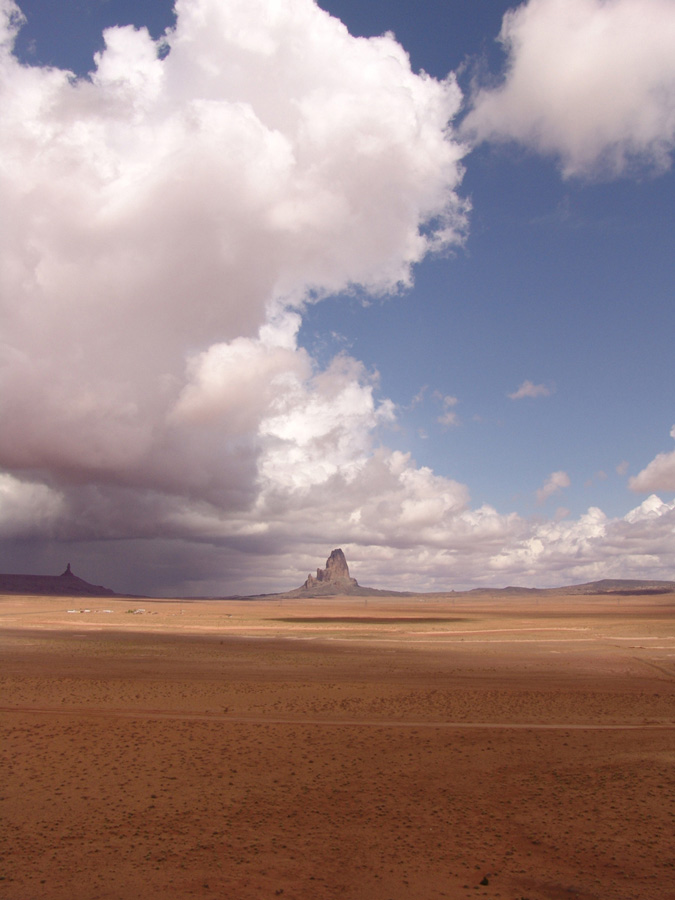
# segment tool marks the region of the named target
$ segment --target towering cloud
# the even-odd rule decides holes
[[[21,65],[10,52],[22,15],[12,0],[0,0],[2,91],[0,102],[0,204],[6,221],[0,251],[3,334],[0,349],[0,464],[11,477],[45,489],[11,487],[14,496],[30,492],[37,519],[54,528],[54,510],[72,510],[60,520],[63,535],[82,530],[81,504],[91,536],[144,529],[145,514],[161,532],[168,520],[188,522],[194,505],[206,503],[222,517],[254,509],[264,486],[301,487],[359,467],[369,453],[372,427],[392,415],[391,404],[374,401],[373,378],[355,360],[338,359],[323,373],[295,342],[303,305],[355,284],[379,293],[410,282],[411,266],[430,252],[459,242],[465,227],[466,205],[458,195],[463,149],[447,129],[461,99],[455,83],[413,74],[406,54],[393,38],[357,39],[313,2],[177,0],[177,27],[155,43],[145,30],[123,27],[108,30],[90,78],[76,80],[69,72]],[[134,489],[122,505],[111,497],[123,489]],[[92,505],[92,489],[107,500]],[[38,500],[52,512],[42,519]]]
[[[501,85],[481,89],[473,99],[473,106],[464,123],[466,132],[481,140],[513,140],[558,157],[565,175],[620,175],[635,166],[662,169],[670,166],[675,137],[675,4],[670,0],[531,0],[505,14],[500,39],[508,56],[506,76]]]

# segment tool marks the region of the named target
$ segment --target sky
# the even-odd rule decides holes
[[[675,579],[674,240],[675,226],[675,0],[369,0],[61,0],[0,0],[0,571],[51,574],[65,569],[117,591],[165,596],[254,594],[292,589],[340,546],[360,584],[397,590],[430,591],[513,585],[549,587],[608,578]]]

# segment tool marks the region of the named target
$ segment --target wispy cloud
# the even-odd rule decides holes
[[[408,404],[402,406],[401,409],[405,412],[411,412],[424,403],[426,394],[428,390],[428,385],[423,385],[417,393],[410,401]]]
[[[508,398],[512,400],[517,400],[525,398],[534,398],[550,396],[552,392],[551,388],[543,384],[535,384],[529,380],[525,380],[515,392],[507,394]]]
[[[556,471],[551,474],[541,488],[536,491],[536,496],[538,504],[543,504],[548,498],[557,493],[570,486],[571,482],[567,473],[563,471]]]
[[[454,408],[455,408],[459,401],[457,397],[449,395],[444,395],[437,391],[434,394],[434,398],[440,402],[442,407],[442,412],[437,418],[438,423],[447,428],[459,425],[459,418]]]

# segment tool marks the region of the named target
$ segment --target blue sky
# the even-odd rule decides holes
[[[673,0],[534,0],[520,5],[497,2],[323,2],[321,8],[346,25],[349,36],[310,2],[256,2],[254,12],[234,0],[183,0],[177,21],[171,3],[72,0],[55,5],[26,0],[4,89],[29,103],[32,125],[6,115],[4,152],[23,154],[4,188],[22,212],[18,232],[35,254],[27,262],[3,223],[6,271],[27,270],[6,280],[5,439],[0,448],[0,563],[5,571],[52,571],[66,555],[83,576],[125,590],[171,593],[246,593],[291,588],[340,544],[361,583],[419,590],[515,583],[544,586],[610,577],[675,578],[675,457],[673,453],[673,270],[675,67],[670,60],[675,17]],[[280,134],[315,184],[316,209],[296,191],[275,197],[287,163]],[[203,112],[205,100],[221,147],[206,154],[186,110]],[[417,236],[437,233],[444,214],[451,225],[437,249],[411,249]],[[103,29],[116,25],[150,29],[145,43],[123,28],[103,54]],[[50,344],[43,335],[50,319],[77,324]],[[253,116],[266,136],[263,150],[247,131]],[[48,66],[72,71],[55,89]],[[293,130],[297,108],[305,114],[304,131]],[[18,359],[41,377],[22,378]],[[310,105],[320,90],[325,116]],[[421,126],[402,131],[410,113]]]

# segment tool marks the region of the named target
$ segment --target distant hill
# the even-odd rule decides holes
[[[583,584],[546,589],[509,586],[502,588],[477,588],[467,591],[418,592],[385,590],[361,586],[350,574],[344,552],[339,548],[332,551],[323,569],[317,569],[316,576],[309,574],[303,585],[291,591],[260,596],[273,596],[282,599],[317,599],[334,596],[367,597],[383,596],[398,597],[425,596],[439,599],[450,596],[469,595],[476,596],[487,595],[513,596],[558,594],[569,595],[596,595],[607,594],[630,595],[658,594],[675,592],[675,581],[652,581],[648,580],[606,579]]]
[[[605,579],[587,583],[549,588],[532,588],[516,586],[508,586],[503,588],[481,587],[465,591],[451,592],[456,596],[461,594],[470,595],[494,595],[509,596],[535,595],[544,597],[548,595],[581,596],[622,595],[630,596],[656,594],[675,593],[675,581],[616,579]]]
[[[675,592],[675,581],[641,580],[619,579],[604,579],[598,581],[562,588],[557,591],[569,594],[611,594],[628,595],[655,594]]]
[[[350,575],[343,551],[338,549],[331,552],[324,569],[317,569],[316,577],[310,574],[302,586],[289,592],[220,598],[250,600],[270,598],[289,599],[317,599],[335,596],[370,597],[404,597],[423,596],[440,599],[448,597],[473,596],[511,596],[535,595],[543,597],[548,595],[581,596],[620,595],[633,596],[675,593],[675,581],[616,579],[604,579],[592,582],[555,588],[529,588],[514,586],[499,588],[482,587],[466,591],[414,592],[371,588],[362,586]],[[75,575],[68,564],[65,571],[57,576],[17,574],[0,574],[0,594],[16,594],[46,596],[124,597],[141,595],[119,594],[100,585],[93,585]]]
[[[450,589],[446,591],[420,592],[386,590],[365,587],[355,583],[334,582],[328,581],[311,583],[287,592],[259,596],[276,597],[283,599],[317,599],[334,596],[365,597],[410,597],[417,596],[437,599],[467,597],[512,597],[534,596],[544,598],[555,595],[560,596],[642,596],[675,593],[675,581],[662,581],[619,579],[604,579],[595,582],[552,588],[533,588],[514,586],[509,586],[502,588],[484,587],[463,591],[457,591]],[[256,597],[244,598],[240,599],[257,599]]]
[[[20,594],[44,596],[68,596],[109,597],[122,596],[109,589],[99,585],[93,585],[73,574],[69,562],[66,569],[61,575],[55,576],[27,575],[23,574],[0,574],[0,594]]]
[[[308,589],[300,588],[279,594],[261,595],[277,597],[284,599],[317,599],[334,596],[374,597],[378,596],[387,597],[408,597],[419,596],[415,593],[364,587],[358,584],[342,588],[338,585],[328,583]]]

